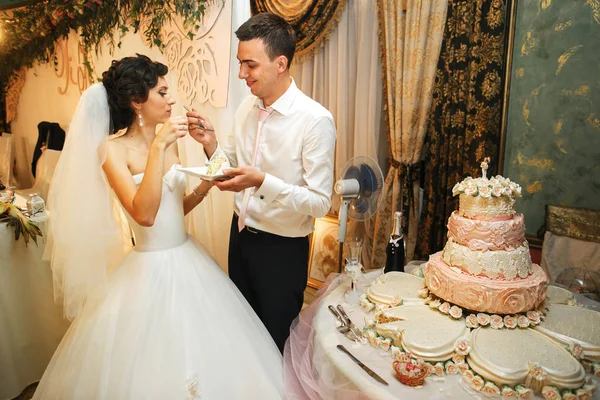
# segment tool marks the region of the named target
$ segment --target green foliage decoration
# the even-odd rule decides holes
[[[130,30],[136,33],[142,29],[145,36],[151,46],[163,47],[161,32],[164,25],[176,15],[184,17],[184,28],[188,30],[187,35],[190,39],[194,38],[193,32],[199,28],[198,23],[204,14],[206,5],[209,0],[44,0],[16,9],[0,13],[0,86],[4,89],[11,75],[23,67],[31,67],[35,62],[44,63],[53,61],[56,65],[55,46],[59,40],[68,36],[71,30],[78,30],[86,59],[85,64],[92,79],[92,68],[89,55],[97,53],[104,39],[111,50],[116,46],[120,48],[121,40]]]

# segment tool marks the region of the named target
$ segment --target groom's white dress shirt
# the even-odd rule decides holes
[[[290,87],[270,108],[274,110],[262,125],[256,167],[267,174],[260,188],[249,188],[252,192],[247,208],[245,222],[246,226],[278,235],[290,237],[301,237],[313,232],[314,218],[324,217],[330,209],[333,180],[334,155],[336,135],[335,124],[331,113],[321,105],[307,96],[299,90],[292,79]],[[252,161],[258,121],[259,107],[264,109],[262,101],[253,95],[249,95],[237,109],[232,131],[225,142],[219,145],[224,151],[233,167],[252,165]],[[240,216],[244,191],[235,194],[235,213]]]

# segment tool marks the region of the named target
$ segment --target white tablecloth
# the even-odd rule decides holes
[[[14,398],[29,384],[40,379],[52,355],[69,325],[62,315],[62,305],[54,303],[51,270],[48,262],[42,260],[44,246],[42,238],[38,238],[38,246],[31,242],[26,247],[22,238],[15,242],[13,229],[2,222],[0,226],[0,399]],[[19,199],[21,203],[25,200]]]
[[[346,281],[323,298],[317,309],[313,321],[315,353],[324,354],[327,359],[334,367],[337,382],[344,379],[348,381],[345,387],[354,387],[370,399],[375,400],[412,399],[416,400],[455,399],[471,399],[475,397],[460,386],[460,375],[450,375],[428,378],[424,386],[418,389],[411,388],[402,384],[396,379],[391,365],[392,361],[391,352],[373,348],[369,344],[361,345],[354,343],[335,330],[335,318],[328,309],[329,305],[343,304],[351,320],[361,329],[364,325],[366,314],[358,305],[352,306],[346,303],[344,295],[350,286],[350,280]],[[345,354],[335,347],[341,343],[357,358],[388,382],[390,386],[385,386],[377,382],[366,373]],[[598,309],[597,303],[576,294],[577,301]],[[373,279],[381,274],[381,270],[369,273],[369,278]],[[600,390],[597,390],[593,399],[600,399]]]

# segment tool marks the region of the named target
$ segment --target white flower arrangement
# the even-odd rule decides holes
[[[485,198],[507,196],[507,197],[518,198],[522,196],[522,190],[520,185],[507,178],[498,175],[489,179],[485,177],[476,178],[468,177],[454,186],[452,190],[453,196],[464,193],[464,194],[474,196],[480,196]]]

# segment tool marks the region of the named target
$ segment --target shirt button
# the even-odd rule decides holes
[[[261,195],[259,196],[261,200],[264,200],[264,195]]]

